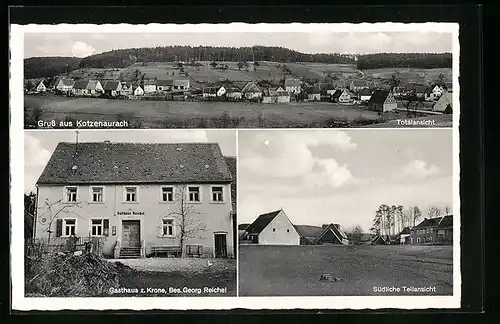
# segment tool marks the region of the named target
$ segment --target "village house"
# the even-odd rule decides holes
[[[226,88],[224,86],[220,86],[218,90],[217,91],[217,97],[221,97],[225,95],[226,93]]]
[[[369,101],[372,95],[371,91],[367,88],[363,88],[359,93],[360,100],[363,102],[365,102]]]
[[[319,101],[321,100],[321,96],[320,89],[317,87],[309,87],[304,91],[307,93],[307,97],[308,101]]]
[[[393,96],[396,98],[403,96],[404,96],[408,93],[407,92],[406,88],[402,87],[394,87],[392,90]]]
[[[203,88],[203,92],[202,97],[205,98],[216,98],[217,96],[217,90],[219,90],[215,87],[206,87],[208,88]]]
[[[245,99],[252,100],[260,99],[262,96],[262,92],[257,85],[253,82],[248,82],[242,90],[243,91],[241,91]]]
[[[452,94],[445,90],[438,100],[434,105],[432,110],[437,112],[441,112],[444,114],[451,114],[452,112],[453,101]]]
[[[446,216],[434,218],[426,218],[420,223],[416,226],[411,229],[410,240],[411,244],[452,244],[453,240],[453,215],[447,215]]]
[[[75,82],[73,79],[61,78],[62,79],[58,79],[55,84],[55,89],[61,92],[67,93],[71,92]]]
[[[133,93],[133,84],[130,82],[121,82],[122,86],[121,91],[120,91],[122,95],[132,95]]]
[[[410,243],[411,235],[411,229],[408,227],[404,227],[404,229],[398,234],[396,238],[396,242],[399,244],[408,244]]]
[[[259,215],[255,221],[246,228],[246,240],[247,240],[254,244],[269,245],[300,245],[300,235],[283,210],[281,210]]]
[[[317,244],[337,244],[348,245],[349,243],[347,236],[342,228],[340,224],[323,224],[322,227],[322,232],[315,242]]]
[[[173,90],[174,80],[157,80],[156,86],[157,84],[157,91],[160,92],[172,91]]]
[[[142,96],[144,95],[144,91],[141,87],[140,85],[132,85],[132,91],[133,95],[138,96]]]
[[[225,94],[226,98],[234,100],[241,100],[243,95],[241,91],[238,87],[233,86],[231,87],[226,88],[226,92]]]
[[[233,257],[233,212],[230,186],[233,178],[218,143],[179,143],[175,144],[117,143],[107,141],[89,143],[59,143],[37,182],[37,211],[34,233],[34,239],[51,240],[52,244],[63,244],[70,237],[96,239],[101,241],[104,256],[114,258],[156,256],[162,254],[211,257]]]
[[[302,90],[301,87],[301,83],[300,79],[288,78],[286,78],[284,82],[284,86],[285,88],[284,90],[290,93],[296,94],[300,94]]]
[[[426,86],[417,86],[414,88],[414,92],[417,98],[424,99],[427,88]]]
[[[45,92],[47,90],[43,80],[41,80],[38,84],[36,88],[36,92]]]
[[[110,80],[106,80],[103,84],[103,88],[104,94],[114,97],[120,95],[120,92],[122,88],[122,85],[120,81]]]
[[[368,88],[369,88],[369,86],[366,80],[354,80],[350,83],[349,88],[349,90],[354,93],[357,93],[363,89]]]
[[[78,80],[74,83],[72,91],[73,95],[78,96],[97,96],[103,93],[103,88],[99,80]]]
[[[372,95],[368,103],[370,109],[380,112],[389,112],[394,111],[397,107],[397,103],[394,97],[390,91],[386,90],[375,90]]]
[[[262,102],[265,103],[289,103],[290,101],[290,94],[282,89],[281,87],[278,88],[270,88],[266,90],[265,91],[264,89]]]
[[[143,83],[143,89],[145,94],[149,94],[156,93],[157,91],[157,81],[154,79],[145,79]]]
[[[354,95],[347,89],[337,89],[333,94],[331,98],[332,101],[344,104],[348,104],[353,102],[352,96],[353,97]]]

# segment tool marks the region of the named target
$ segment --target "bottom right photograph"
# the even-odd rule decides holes
[[[453,138],[451,129],[420,129],[290,130],[240,130],[238,137],[238,284],[239,296],[359,296],[390,295],[413,296],[420,295],[453,296],[454,272],[454,238],[454,225],[459,229],[459,216],[454,217],[453,207],[459,198],[453,196],[455,192]]]

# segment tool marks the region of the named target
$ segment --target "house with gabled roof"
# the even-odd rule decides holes
[[[233,257],[234,215],[231,194],[232,175],[218,143],[115,143],[105,142],[59,143],[37,181],[37,211],[34,238],[46,241],[50,237],[52,244],[63,244],[70,238],[100,240],[104,256],[114,258],[155,256],[167,252],[177,255],[212,257]],[[192,235],[182,236],[184,231],[191,231]],[[48,210],[46,202],[50,202],[52,210]]]
[[[301,81],[300,79],[290,78],[286,78],[284,81],[284,90],[290,93],[296,94],[300,94],[302,90],[301,85]]]
[[[352,103],[354,94],[352,93],[347,89],[337,89],[331,96],[331,101],[345,104],[350,103]]]
[[[83,79],[81,80],[77,80],[74,84],[72,90],[73,95],[78,96],[96,96],[102,94],[104,90],[103,89],[102,84],[97,80],[89,80]]]
[[[453,240],[453,215],[445,215],[447,216],[432,218],[426,218],[420,223],[411,229],[410,240],[411,244],[431,244],[452,244]]]
[[[255,221],[246,228],[246,239],[254,244],[269,245],[300,245],[300,235],[297,230],[283,210],[279,210],[259,215]]]
[[[452,94],[449,92],[445,90],[438,100],[433,106],[432,110],[437,112],[441,112],[444,114],[451,114],[452,112],[453,101]]]
[[[241,91],[245,99],[252,100],[260,99],[262,96],[262,92],[258,86],[253,82],[251,81],[246,84]]]
[[[312,86],[305,89],[305,91],[307,94],[307,99],[310,101],[320,101],[321,99],[321,92],[320,88],[316,86]]]
[[[104,93],[110,96],[114,97],[120,95],[120,93],[122,89],[122,84],[120,81],[116,80],[105,80],[103,84],[103,89]]]
[[[290,95],[291,94],[286,91],[285,91],[280,87],[278,88],[270,88],[266,90],[263,91],[263,95],[262,102],[265,103],[289,103],[290,101]]]
[[[217,97],[217,93],[218,89],[217,87],[205,87],[207,88],[203,88],[202,97],[205,98],[215,98]]]
[[[45,92],[47,90],[45,84],[44,85],[44,80],[41,80],[38,84],[36,88],[36,92]]]
[[[376,111],[381,112],[387,112],[394,111],[397,107],[397,103],[394,97],[390,91],[386,90],[382,90],[376,89],[373,93],[368,103],[369,108]]]
[[[315,244],[337,244],[348,245],[349,241],[345,233],[340,224],[336,224],[330,223],[332,224],[326,224],[322,225],[322,232],[316,240]]]
[[[362,89],[369,88],[369,86],[366,80],[352,80],[349,86],[349,90],[354,93],[356,93],[362,90]]]
[[[56,90],[67,93],[71,91],[73,87],[75,82],[74,79],[68,78],[61,78],[56,81],[55,86],[54,86]]]
[[[368,88],[364,88],[359,92],[360,100],[364,102],[365,102],[369,101],[372,95],[372,93]]]

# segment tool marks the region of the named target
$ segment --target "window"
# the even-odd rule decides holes
[[[125,202],[137,202],[137,187],[125,187]]]
[[[223,187],[219,186],[215,187],[216,186],[212,187],[212,201],[215,202],[223,202]]]
[[[174,188],[172,187],[162,187],[162,201],[165,202],[173,202],[174,200]]]
[[[92,198],[92,202],[103,202],[103,187],[92,187],[92,192],[91,196]]]
[[[287,233],[291,232],[289,231],[291,230],[287,229]]]
[[[277,231],[276,230],[276,228],[273,228],[273,232]]]
[[[77,187],[66,187],[66,201],[69,202],[76,202],[77,200]]]
[[[188,200],[191,202],[200,202],[200,188],[198,187],[189,187],[188,190]]]
[[[66,219],[64,220],[63,231],[64,236],[75,236],[76,234],[76,219]]]
[[[172,219],[163,219],[163,224],[162,229],[163,227],[162,234],[164,236],[174,236],[174,223]]]
[[[103,220],[101,219],[95,219],[91,220],[91,235],[94,236],[102,236],[103,234]]]

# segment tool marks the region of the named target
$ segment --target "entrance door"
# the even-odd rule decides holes
[[[227,246],[226,233],[216,233],[215,235],[214,233],[215,251],[215,257],[218,258],[227,258]]]
[[[122,221],[122,246],[125,247],[140,247],[140,221],[136,220],[132,221]]]

